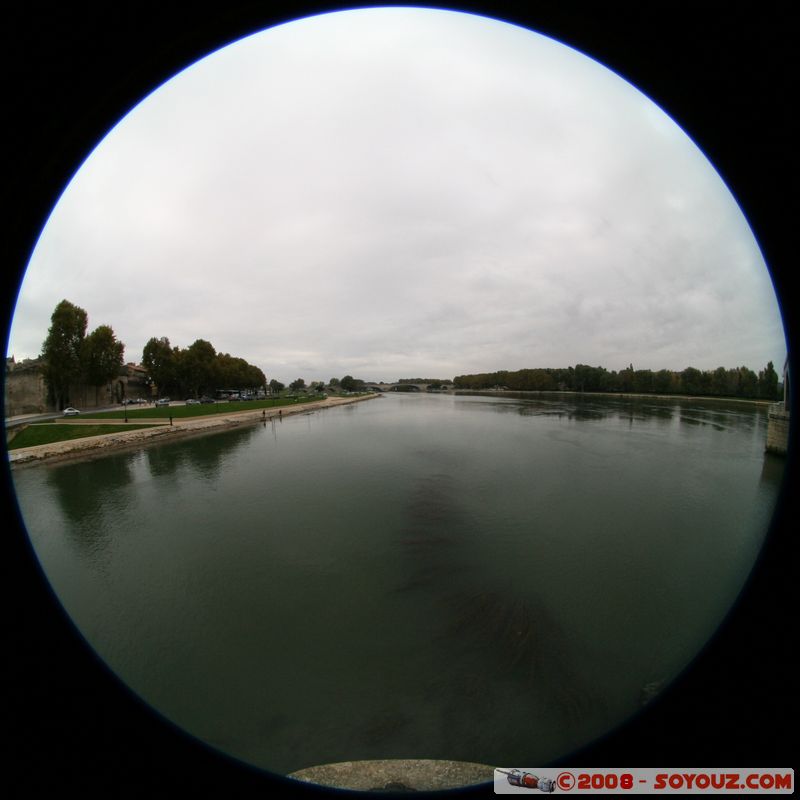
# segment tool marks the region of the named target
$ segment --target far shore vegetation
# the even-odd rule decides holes
[[[634,369],[632,363],[626,370],[610,371],[601,366],[595,367],[579,364],[574,367],[552,369],[547,368],[462,375],[453,378],[453,388],[464,390],[488,390],[500,388],[511,391],[561,391],[626,394],[648,394],[698,396],[775,401],[781,398],[778,376],[771,361],[757,374],[745,366],[727,369],[721,366],[713,370],[702,371],[692,367],[679,371],[666,370]]]

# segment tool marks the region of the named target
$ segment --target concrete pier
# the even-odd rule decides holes
[[[786,455],[788,450],[790,417],[789,409],[785,407],[784,402],[780,402],[770,405],[768,413],[768,425],[767,432],[766,451],[778,455]]]
[[[494,768],[487,765],[457,761],[413,759],[379,760],[343,762],[306,768],[290,774],[290,778],[327,787],[360,791],[422,792],[464,788],[493,781]]]

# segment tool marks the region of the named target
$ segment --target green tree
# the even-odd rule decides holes
[[[728,377],[726,369],[724,367],[720,366],[713,371],[711,381],[711,393],[717,396],[725,396],[728,392]]]
[[[665,368],[657,372],[653,377],[653,388],[655,392],[663,394],[668,393],[672,390],[673,373]]]
[[[113,329],[107,325],[101,325],[84,338],[81,350],[84,381],[95,388],[95,404],[97,404],[99,388],[111,381],[118,375],[123,364],[124,344],[116,339]]]
[[[277,394],[285,389],[285,385],[276,379],[272,379],[269,383],[269,389],[272,394]]]
[[[243,388],[246,384],[245,374],[247,365],[244,359],[236,358],[226,353],[218,353],[216,357],[217,367],[217,378],[218,384],[217,388]]]
[[[234,357],[229,354],[216,354],[216,359],[211,370],[214,385],[218,388],[226,388],[254,390],[266,389],[267,382],[264,373],[257,367],[248,363],[245,359]]]
[[[693,395],[697,395],[701,393],[701,372],[697,369],[692,367],[688,367],[681,372],[681,390],[686,394]]]
[[[738,367],[738,387],[737,396],[749,398],[757,397],[758,379],[755,373],[745,366]]]
[[[266,376],[261,369],[253,365],[247,365],[246,373],[247,375],[247,386],[250,388],[257,388],[261,390],[266,390],[267,382]]]
[[[202,393],[215,391],[218,372],[217,368],[216,351],[209,341],[198,339],[184,351],[181,366],[182,387],[187,394],[197,396]]]
[[[634,389],[634,376],[635,372],[632,364],[630,364],[628,368],[619,371],[617,379],[618,381],[619,391],[626,393],[631,393]]]
[[[778,376],[774,368],[773,362],[769,361],[764,371],[760,371],[758,377],[757,389],[759,398],[773,400],[778,400]]]
[[[574,369],[574,390],[580,392],[590,392],[605,391],[609,389],[609,377],[607,371],[602,367],[593,367],[581,364],[577,364]]]
[[[172,348],[167,337],[157,338],[153,337],[145,345],[142,357],[142,364],[148,371],[150,377],[158,388],[159,394],[163,396],[172,392],[176,388],[177,374],[177,357],[176,352],[178,348]]]
[[[306,385],[304,379],[298,378],[290,384],[290,388],[294,391],[305,389]]]
[[[633,377],[633,388],[636,393],[649,393],[653,391],[654,383],[654,377],[652,371],[648,369],[644,370],[635,370]]]
[[[80,380],[82,373],[82,347],[87,325],[87,315],[85,311],[66,300],[62,300],[56,307],[51,317],[51,325],[46,339],[43,344],[41,356],[44,362],[44,377],[50,401],[60,410],[68,404],[70,385]]]

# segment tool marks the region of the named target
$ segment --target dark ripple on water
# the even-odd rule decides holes
[[[437,696],[458,707],[466,703],[473,719],[479,705],[485,714],[491,714],[494,703],[506,704],[515,700],[507,694],[511,686],[527,704],[534,700],[538,709],[556,715],[566,725],[578,724],[584,717],[603,711],[604,701],[579,676],[573,665],[575,656],[564,632],[548,611],[543,601],[532,594],[523,598],[510,593],[482,587],[473,570],[467,577],[459,562],[459,553],[466,537],[465,519],[453,500],[453,480],[448,474],[436,473],[417,481],[410,494],[405,515],[406,523],[399,536],[402,556],[402,578],[395,587],[396,592],[425,591],[433,604],[431,612],[441,616],[439,637],[431,646],[453,654],[446,684],[432,685],[427,692],[430,697]],[[451,708],[448,714],[457,717],[468,712]]]

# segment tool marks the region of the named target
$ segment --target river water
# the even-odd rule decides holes
[[[782,479],[783,461],[764,454],[766,413],[749,405],[723,402],[566,396],[506,397],[402,394],[83,462],[23,469],[13,474],[20,508],[37,556],[61,603],[96,652],[145,702],[192,735],[236,758],[281,774],[321,763],[374,758],[443,758],[500,765],[546,763],[606,733],[634,714],[691,661],[730,609],[751,570],[769,525]]]

